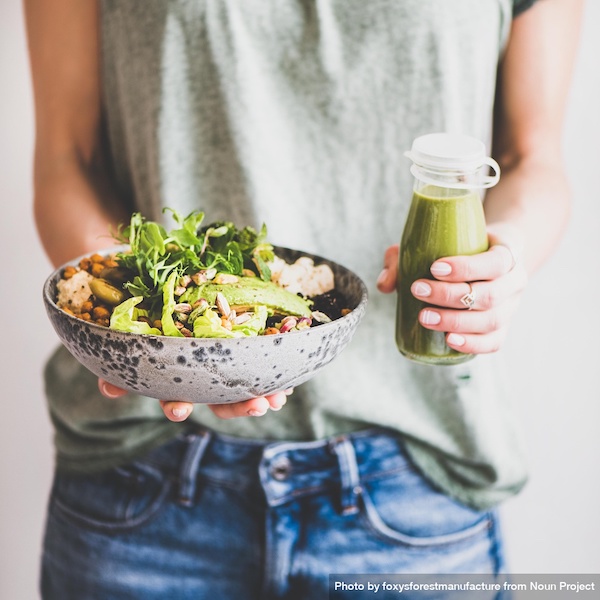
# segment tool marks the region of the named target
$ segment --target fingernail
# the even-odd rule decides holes
[[[377,279],[377,285],[384,285],[387,281],[389,274],[389,269],[383,269]]]
[[[265,413],[266,415],[266,411],[261,412],[261,411],[255,409],[252,409],[248,410],[247,414],[252,417],[259,417],[264,415]]]
[[[434,311],[430,310],[423,310],[420,317],[421,322],[425,325],[436,325],[440,323],[441,319],[440,314]]]
[[[271,404],[271,410],[278,411],[286,404],[287,400],[285,396],[280,399],[278,398],[279,399],[273,401],[273,404]]]
[[[434,276],[447,276],[452,272],[452,268],[450,264],[443,262],[436,262],[431,266],[430,271]]]
[[[450,333],[447,338],[447,342],[455,346],[462,346],[466,343],[464,342],[466,341],[464,337],[458,334],[454,333]]]
[[[173,408],[171,412],[175,417],[180,418],[186,415],[189,409],[185,408]]]
[[[417,296],[426,297],[430,296],[432,291],[431,286],[426,283],[418,281],[413,284],[412,289],[413,294]]]
[[[101,393],[105,396],[111,398],[116,398],[119,396],[118,395],[115,391],[114,386],[113,386],[107,382],[103,381],[100,385],[101,389]]]

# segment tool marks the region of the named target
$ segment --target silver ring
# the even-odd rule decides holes
[[[510,246],[503,244],[499,244],[505,247],[509,252],[511,256],[512,262],[511,267],[510,265],[509,272],[510,272],[514,269],[517,263],[517,259],[514,252],[513,251]]]
[[[473,310],[476,300],[476,294],[474,289],[471,283],[466,282],[469,287],[469,292],[460,298],[461,303],[465,306],[467,310]]]
[[[517,254],[513,250],[508,244],[500,243],[500,242],[493,245],[495,246],[500,246],[505,248],[509,253],[511,257],[511,264],[507,272],[511,272],[515,267],[518,261],[517,260]]]

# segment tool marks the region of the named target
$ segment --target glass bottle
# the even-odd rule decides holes
[[[431,264],[439,258],[480,253],[489,248],[482,202],[483,190],[496,184],[499,179],[500,170],[497,162],[486,156],[485,144],[475,138],[458,134],[436,133],[422,136],[414,140],[411,151],[405,153],[413,162],[410,169],[414,179],[412,200],[400,243],[396,332],[396,340],[399,351],[406,357],[419,362],[437,365],[461,364],[474,356],[449,348],[445,341],[446,333],[427,329],[418,322],[418,315],[428,304],[414,297],[410,290],[412,283],[419,278],[434,279],[430,272]],[[487,175],[488,167],[492,167],[493,175]]]

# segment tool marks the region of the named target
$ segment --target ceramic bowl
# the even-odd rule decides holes
[[[359,277],[345,267],[321,257],[294,250],[277,247],[276,254],[291,263],[301,256],[309,256],[317,264],[327,263],[334,271],[336,290],[342,293],[351,312],[341,318],[305,330],[276,335],[226,339],[202,338],[180,338],[119,332],[77,318],[64,312],[56,304],[56,286],[66,265],[78,265],[78,259],[65,264],[51,274],[44,284],[43,295],[46,311],[59,338],[72,355],[94,374],[123,389],[163,400],[186,400],[197,403],[227,403],[245,400],[296,386],[310,379],[341,353],[351,339],[364,314],[367,301],[366,287]]]

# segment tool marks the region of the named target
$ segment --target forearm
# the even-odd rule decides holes
[[[494,141],[493,152],[503,171],[499,184],[490,190],[486,199],[485,208],[488,223],[509,229],[513,228],[521,234],[523,264],[530,273],[538,268],[550,255],[556,247],[565,228],[569,216],[570,193],[562,157],[561,139],[571,73],[576,53],[583,2],[579,0],[546,0],[537,4],[514,20],[509,42],[499,69],[497,101],[495,106]]]
[[[515,249],[519,251],[526,268],[530,274],[543,264],[556,248],[566,227],[570,211],[570,190],[562,161],[558,152],[554,156],[532,157],[523,158],[503,168],[500,183],[488,192],[484,206],[488,225],[499,230],[500,237],[507,236],[506,243],[515,245]]]
[[[98,6],[95,0],[83,2],[76,0],[24,0],[35,105],[36,133],[34,176],[34,208],[36,223],[42,243],[52,263],[57,265],[82,254],[115,244],[109,235],[109,228],[126,219],[126,210],[118,202],[112,191],[103,153],[103,131],[101,100]]]
[[[34,206],[35,218],[40,238],[47,254],[52,263],[57,266],[77,256],[114,245],[115,241],[110,236],[111,227],[114,232],[118,224],[129,219],[126,210],[117,203],[108,180],[104,174],[70,159],[66,159],[47,168],[36,169]]]

